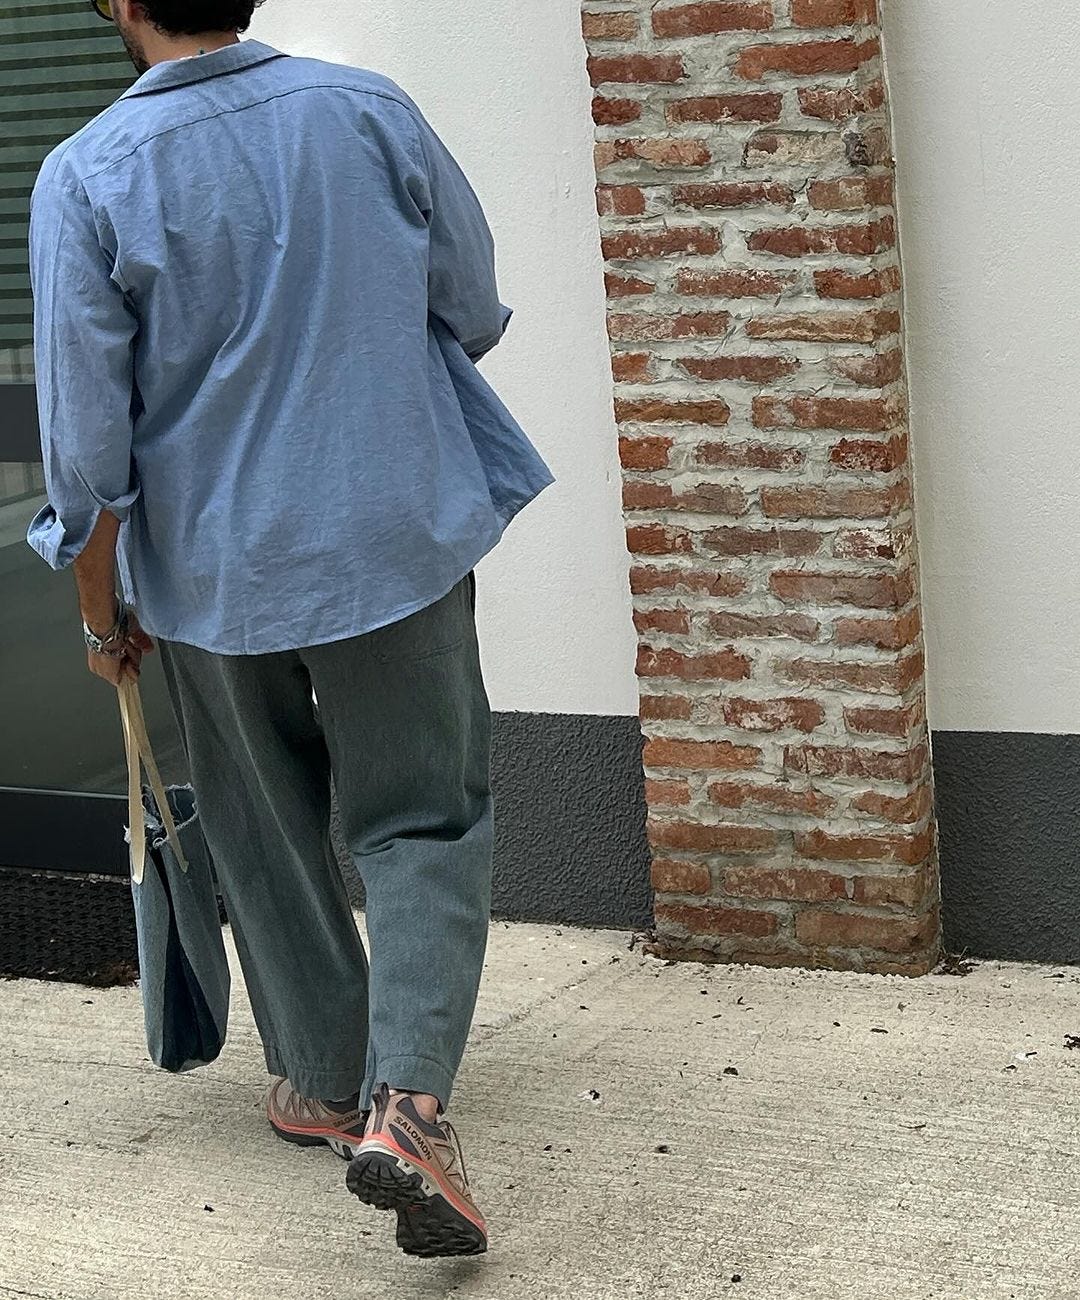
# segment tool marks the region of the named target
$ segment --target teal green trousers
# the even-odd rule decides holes
[[[481,674],[474,618],[474,586],[471,574],[439,602],[394,624],[349,640],[268,655],[222,656],[178,643],[160,645],[166,674],[191,771],[201,821],[215,864],[270,1072],[286,1076],[304,1096],[338,1100],[359,1092],[364,1107],[377,1084],[434,1094],[446,1107],[470,1027],[483,965],[490,909],[493,818],[490,785],[490,710]],[[364,952],[330,840],[332,781],[347,846],[365,885],[369,955]]]

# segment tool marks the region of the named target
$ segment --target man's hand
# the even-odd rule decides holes
[[[128,632],[123,646],[124,652],[122,658],[87,651],[89,671],[117,687],[125,676],[137,679],[141,671],[141,663],[144,654],[153,652],[155,648],[153,640],[141,627],[135,615],[132,611],[128,616]],[[107,632],[108,628],[96,628],[91,623],[91,630],[100,636]]]
[[[82,619],[97,637],[105,637],[115,627],[120,607],[115,592],[115,552],[120,523],[109,511],[102,511],[85,550],[73,561]],[[122,656],[101,655],[88,650],[88,665],[92,673],[117,686],[124,677],[138,678],[143,656],[155,648],[152,639],[142,629],[134,613],[129,610],[126,640],[108,649],[123,649]]]

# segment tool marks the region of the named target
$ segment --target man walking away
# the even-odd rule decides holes
[[[329,1146],[350,1160],[347,1184],[366,1203],[397,1211],[399,1245],[414,1255],[462,1254],[486,1249],[485,1223],[471,1196],[458,1140],[444,1118],[473,1012],[488,930],[492,837],[488,706],[478,660],[472,571],[518,511],[552,480],[543,463],[472,364],[499,342],[511,313],[497,299],[491,234],[470,184],[410,98],[388,78],[240,42],[255,0],[96,0],[95,9],[115,22],[141,77],[117,103],[49,155],[32,196],[31,239],[39,407],[49,503],[32,523],[28,540],[55,569],[74,564],[91,671],[115,684],[158,642],[270,1073],[269,1121],[283,1139]],[[329,845],[331,776],[348,845],[366,887],[370,970]]]

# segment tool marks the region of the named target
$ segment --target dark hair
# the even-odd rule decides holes
[[[144,10],[150,23],[166,35],[197,35],[206,32],[244,32],[250,24],[253,11],[263,0],[139,0],[140,7]]]

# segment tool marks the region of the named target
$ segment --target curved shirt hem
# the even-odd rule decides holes
[[[440,584],[433,593],[398,607],[388,614],[343,622],[339,631],[325,632],[309,637],[285,634],[284,641],[274,637],[265,645],[257,639],[243,650],[228,649],[221,645],[193,639],[184,635],[170,635],[160,631],[144,620],[137,604],[135,610],[145,631],[155,638],[167,643],[187,645],[213,654],[231,658],[252,655],[287,653],[310,647],[348,640],[373,632],[400,621],[434,604],[452,591],[499,542],[498,536],[448,584]]]

